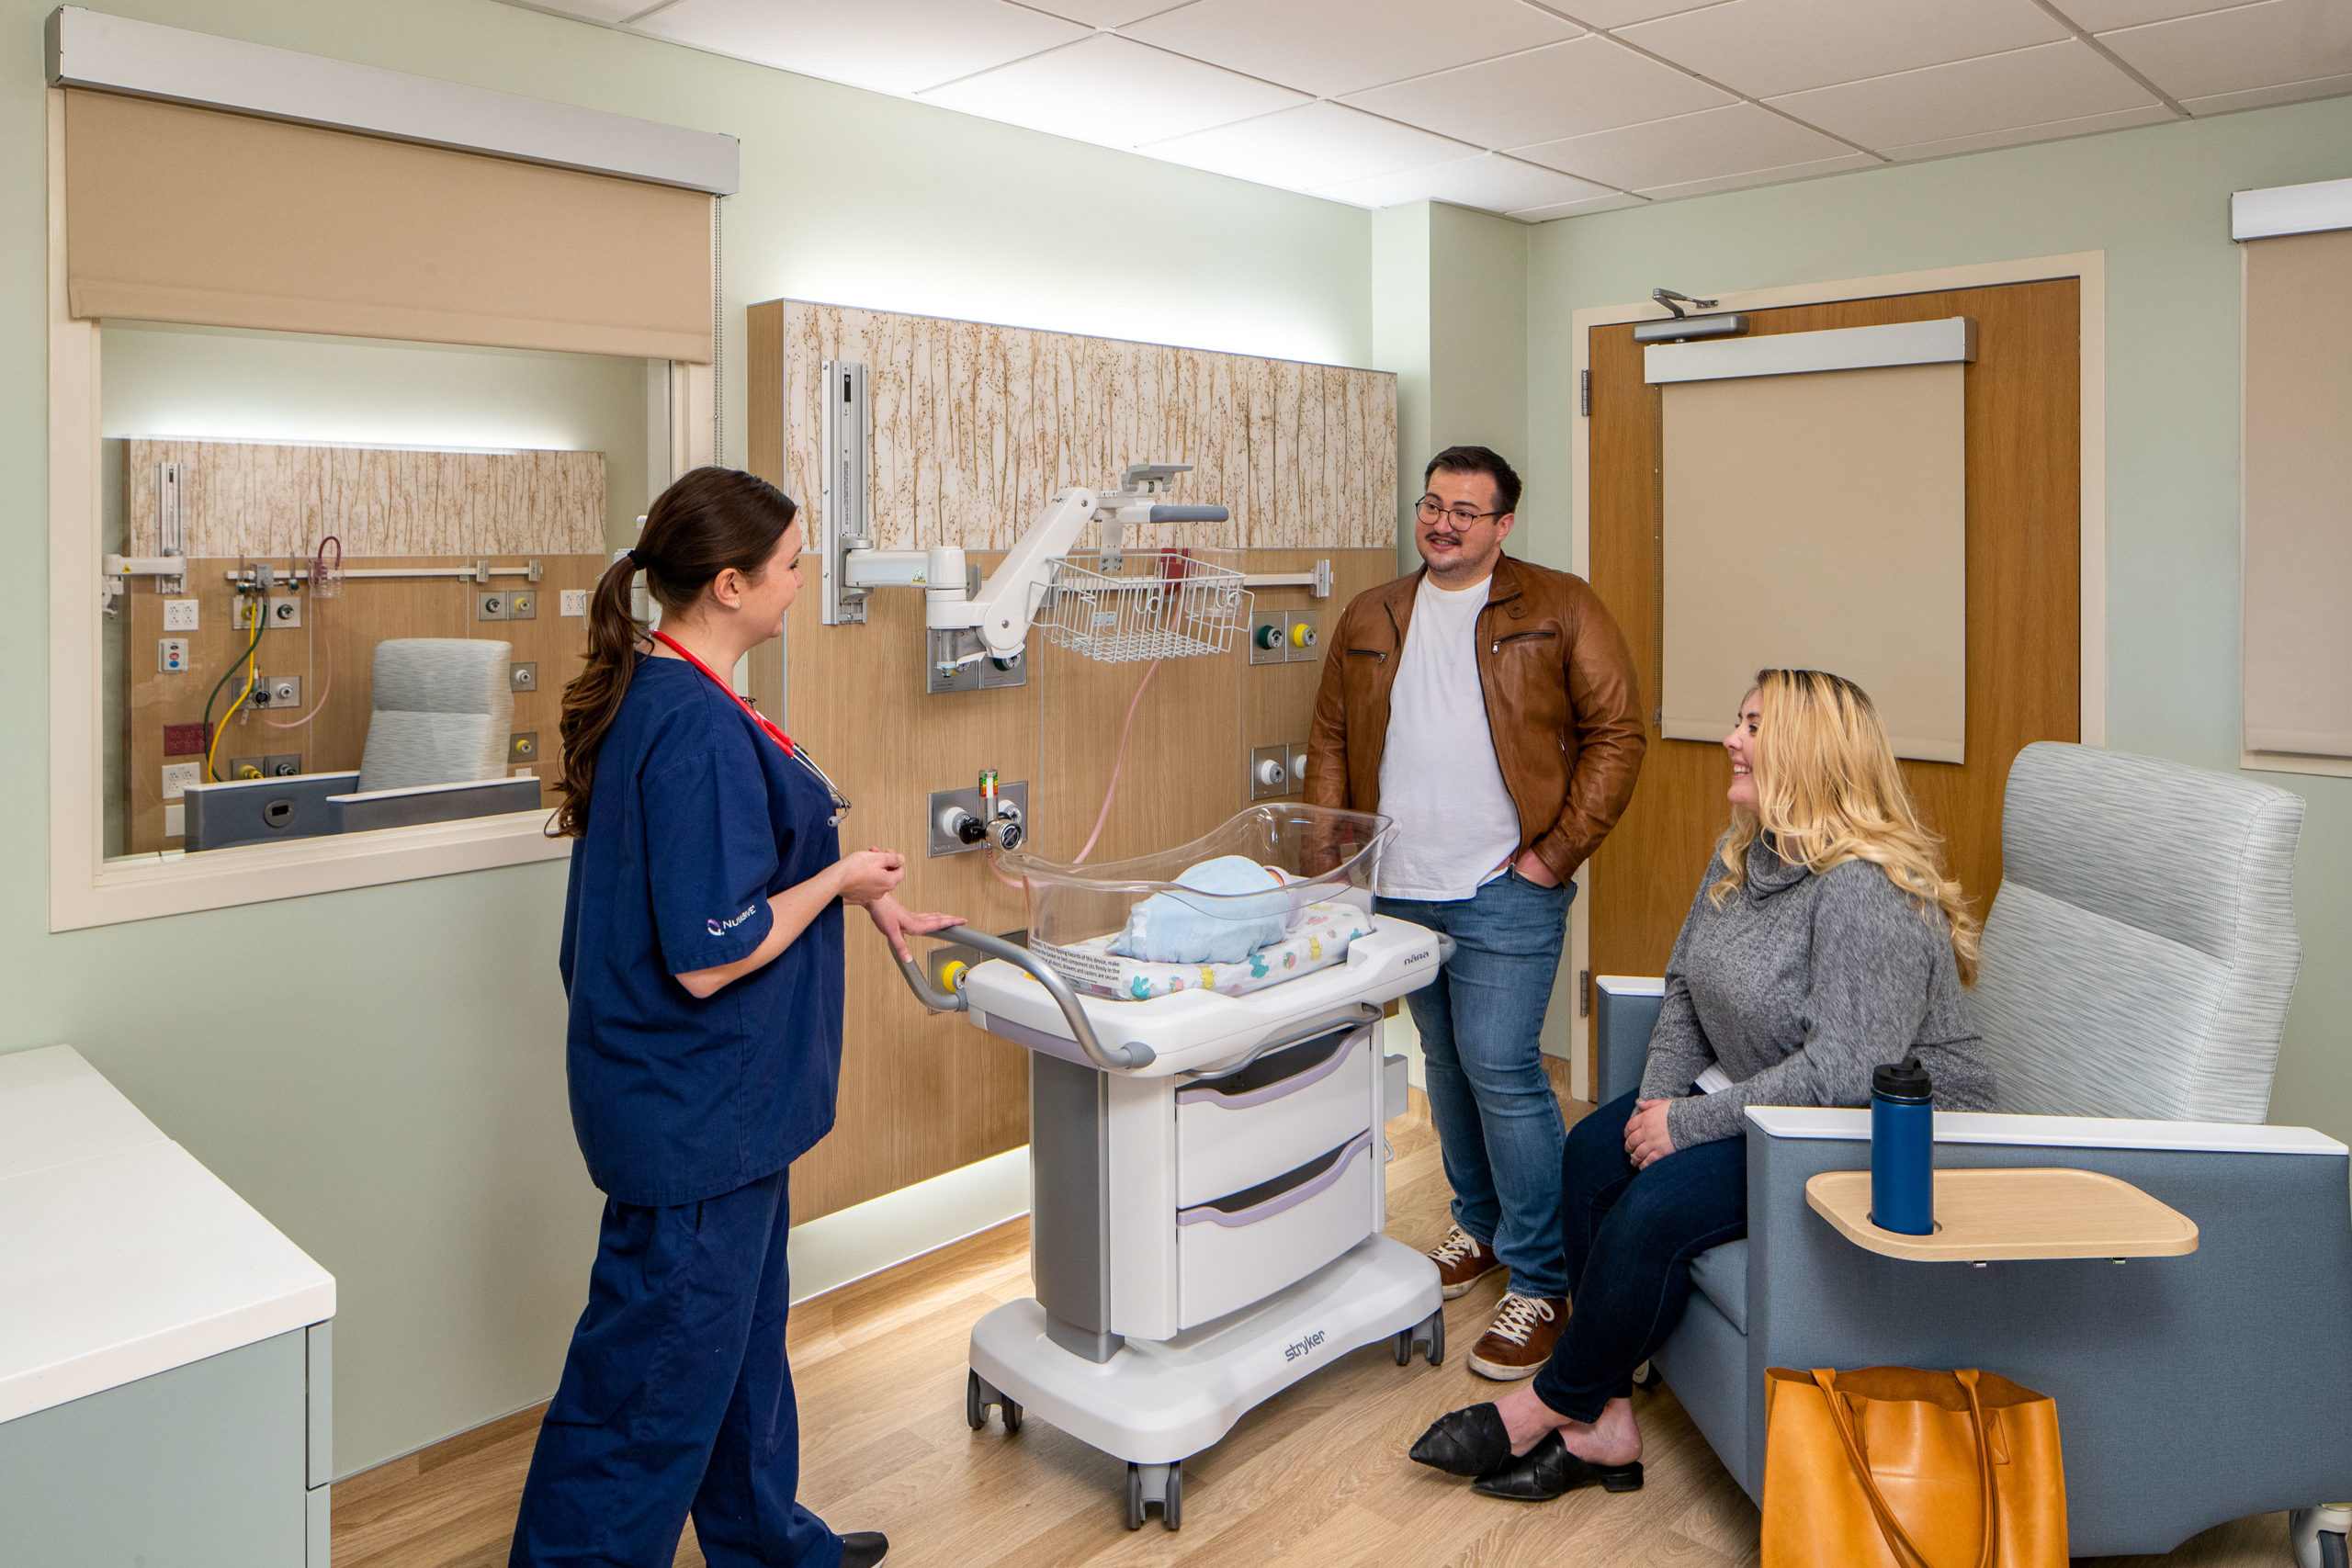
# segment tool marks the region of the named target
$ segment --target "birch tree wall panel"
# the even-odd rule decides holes
[[[483,453],[134,438],[125,442],[124,505],[131,556],[161,553],[155,469],[164,462],[182,465],[185,554],[195,558],[286,557],[310,554],[328,534],[341,539],[346,558],[539,554],[604,554],[606,459],[602,452],[545,451]]]
[[[1131,461],[1191,462],[1195,470],[1175,481],[1173,501],[1230,507],[1227,525],[1189,525],[1164,541],[1226,548],[1393,548],[1396,538],[1395,377],[1386,373],[789,300],[784,304],[785,418],[783,446],[786,488],[808,510],[812,535],[822,521],[820,367],[831,359],[865,364],[871,423],[869,525],[878,547],[909,550],[952,543],[972,549],[1008,549],[1055,491],[1072,485],[1109,488]]]

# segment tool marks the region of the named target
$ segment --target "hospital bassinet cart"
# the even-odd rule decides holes
[[[1029,946],[961,930],[951,940],[987,955],[938,990],[911,962],[901,966],[919,997],[1031,1052],[1032,1269],[1037,1294],[992,1310],[972,1330],[966,1415],[977,1431],[995,1407],[1011,1435],[1031,1413],[1127,1463],[1126,1523],[1138,1529],[1154,1505],[1169,1530],[1182,1523],[1183,1460],[1218,1441],[1248,1410],[1349,1351],[1389,1338],[1399,1366],[1421,1349],[1433,1365],[1444,1355],[1441,1283],[1429,1258],[1385,1235],[1385,1121],[1404,1109],[1404,1061],[1383,1055],[1380,1005],[1428,984],[1452,950],[1450,938],[1370,910],[1385,818],[1305,806],[1254,807],[1206,838],[1144,860],[1079,868],[1009,854],[1001,863],[1028,884],[1032,923]],[[1200,894],[1176,882],[1187,866],[1236,854],[1266,866],[1287,934],[1233,964],[1148,964],[1106,951],[1137,904],[1153,897],[1181,899],[1186,917],[1264,919],[1268,896]]]

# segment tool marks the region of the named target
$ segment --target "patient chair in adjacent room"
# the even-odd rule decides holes
[[[2352,1197],[2346,1145],[2306,1129],[2262,1125],[2300,953],[2290,881],[2303,800],[2250,779],[2075,745],[2040,743],[2019,753],[2003,807],[2004,881],[1986,919],[1981,976],[1968,1004],[1996,1068],[2001,1113],[1938,1117],[1939,1168],[2074,1166],[2126,1179],[2196,1222],[2200,1245],[2184,1257],[1963,1264],[1902,1261],[1854,1246],[1807,1206],[1805,1182],[1817,1172],[1869,1167],[1868,1111],[1750,1109],[1747,1134],[1749,1235],[1699,1258],[1688,1312],[1654,1364],[1749,1496],[1761,1499],[1765,1462],[1764,1369],[1893,1365],[1992,1370],[2054,1398],[2062,1432],[2073,1553],[2159,1553],[2224,1520],[2352,1498]],[[1635,1088],[1660,998],[1657,980],[1599,981],[1599,1098]]]

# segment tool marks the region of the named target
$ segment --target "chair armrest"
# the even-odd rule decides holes
[[[1648,1044],[1661,1009],[1665,982],[1656,977],[1598,976],[1594,979],[1596,1061],[1594,1101],[1603,1105],[1639,1087],[1645,1068]]]
[[[2347,1155],[2346,1145],[2312,1129],[2256,1124],[1938,1111],[1933,1122],[1937,1144],[2033,1146],[2060,1149],[2164,1150],[2207,1153]],[[1864,1110],[1751,1106],[1745,1112],[1750,1124],[1775,1139],[1868,1141],[1871,1113]]]
[[[1993,1262],[1984,1266],[1897,1260],[1852,1245],[1807,1205],[1804,1187],[1814,1173],[1868,1168],[1867,1112],[1750,1108],[1747,1143],[1749,1216],[1747,1310],[1749,1368],[1890,1365],[1987,1368],[2053,1397],[2061,1409],[2074,1549],[2087,1554],[2158,1551],[2216,1522],[2290,1506],[2290,1498],[2352,1494],[2352,1446],[2342,1442],[2342,1392],[2352,1376],[2352,1202],[2346,1202],[2352,1150],[2308,1129],[1946,1113],[1937,1118],[1939,1168],[2064,1167],[2098,1171],[2132,1183],[2197,1224],[2200,1245],[2192,1254],[2114,1264],[2104,1258]],[[1750,1410],[1750,1484],[1760,1487],[1764,1434],[1760,1400]]]

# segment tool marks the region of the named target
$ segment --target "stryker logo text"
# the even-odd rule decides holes
[[[1302,1340],[1293,1343],[1284,1349],[1285,1361],[1292,1361],[1306,1356],[1323,1342],[1327,1331],[1317,1330],[1305,1337]]]

